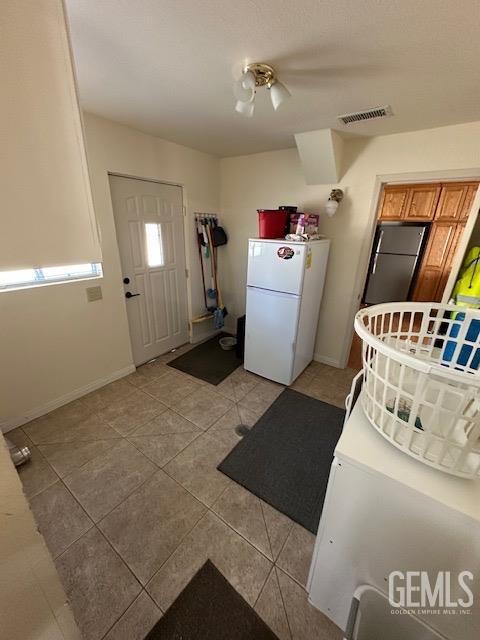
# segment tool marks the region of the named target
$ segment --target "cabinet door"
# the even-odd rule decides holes
[[[404,217],[409,188],[405,185],[401,186],[397,185],[398,186],[388,186],[384,187],[379,209],[379,220],[400,220]]]
[[[413,296],[413,301],[420,302],[435,302],[437,292],[441,279],[442,272],[435,268],[426,267],[421,270]]]
[[[437,293],[439,287],[449,251],[455,234],[456,226],[454,223],[437,222],[432,225],[413,296],[413,301],[435,301]]]
[[[454,258],[457,250],[459,242],[462,236],[465,226],[464,224],[457,224],[454,233],[453,237],[445,262],[441,277],[438,284],[434,301],[441,302],[445,288],[451,272],[452,264]]]
[[[410,187],[406,207],[405,216],[405,220],[414,221],[426,221],[433,220],[441,189],[441,184],[424,184],[422,185],[414,185]]]
[[[449,221],[459,221],[462,213],[465,199],[467,192],[467,186],[463,183],[451,183],[449,184],[443,184],[435,217],[436,220]]]
[[[466,221],[468,218],[478,187],[478,183],[474,183],[467,186],[466,192],[465,199],[462,206],[460,214],[460,221]]]

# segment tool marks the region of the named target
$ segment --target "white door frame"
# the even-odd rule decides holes
[[[348,362],[354,331],[354,318],[359,308],[361,299],[366,282],[377,222],[377,213],[380,195],[384,184],[401,184],[431,182],[480,181],[480,168],[471,168],[473,169],[447,170],[390,174],[381,174],[376,176],[371,202],[366,234],[361,253],[349,315],[350,320],[344,341],[340,363],[340,368],[345,368]],[[450,275],[445,287],[442,303],[448,301],[450,294],[457,279],[458,273],[475,224],[477,219],[480,206],[480,187],[473,201],[468,219],[454,258]]]
[[[186,223],[188,206],[187,208],[188,199],[187,190],[184,184],[177,182],[129,174],[113,171],[107,171],[107,180],[109,185],[109,177],[111,176],[144,181],[179,187],[182,189],[182,201],[183,217],[182,224],[185,254],[186,274],[187,308],[187,318],[189,337],[190,343],[192,339],[191,329],[192,303],[191,280],[190,276],[191,272],[191,253],[189,250],[190,230]],[[119,263],[121,264],[120,252],[117,235],[116,225],[114,225]],[[113,203],[111,197],[111,191],[109,186],[110,200],[113,214]],[[125,313],[127,313],[125,300],[124,298]]]

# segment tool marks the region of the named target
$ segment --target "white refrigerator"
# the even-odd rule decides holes
[[[248,249],[247,293],[245,343],[245,369],[266,378],[287,385],[291,384],[312,360],[325,277],[330,243],[327,238],[308,242],[293,242],[281,240],[250,239]]]

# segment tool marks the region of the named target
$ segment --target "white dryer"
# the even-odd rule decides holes
[[[473,606],[467,610],[432,613],[416,611],[422,628],[428,627],[437,632],[435,636],[423,635],[420,631],[412,636],[395,636],[395,614],[380,615],[378,637],[371,630],[369,640],[389,640],[400,637],[413,640],[434,637],[444,637],[450,640],[478,640],[480,636],[480,482],[458,478],[433,469],[409,457],[394,447],[372,428],[364,414],[360,397],[347,420],[336,449],[310,571],[308,586],[310,602],[344,630],[348,630],[348,621],[355,592],[364,585],[369,585],[378,594],[383,594],[388,607],[388,581],[390,572],[426,571],[430,582],[434,585],[439,571],[450,572],[452,585],[451,601],[465,595],[456,581],[459,572],[470,571],[473,575]],[[391,622],[386,628],[385,618]]]

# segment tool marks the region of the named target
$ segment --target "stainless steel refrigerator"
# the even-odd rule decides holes
[[[412,225],[380,225],[377,229],[363,302],[367,304],[374,304],[397,301],[406,301],[420,259],[427,227]]]

